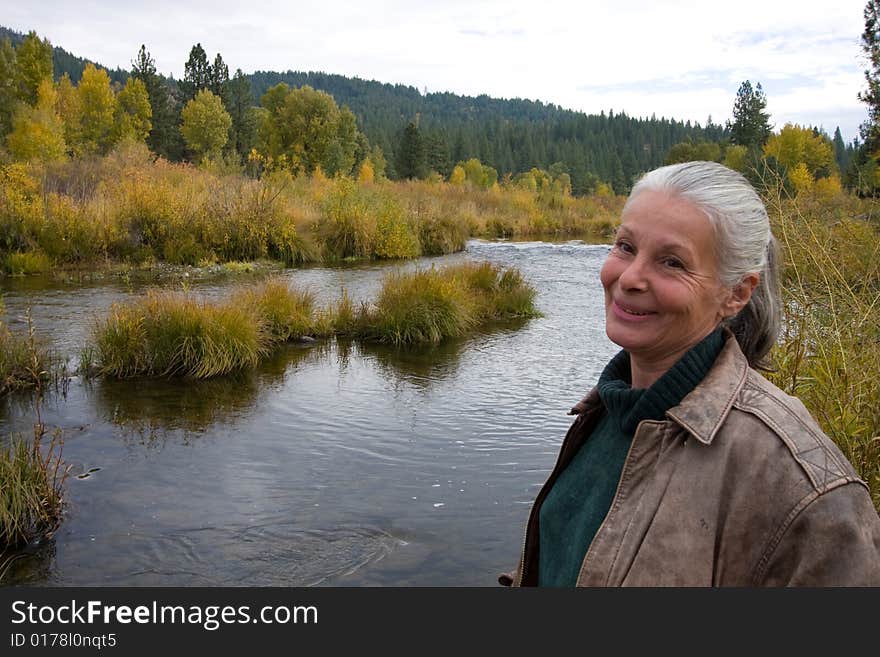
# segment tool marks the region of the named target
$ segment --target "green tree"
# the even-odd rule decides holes
[[[185,65],[184,78],[179,84],[183,105],[193,99],[201,89],[210,89],[213,81],[212,71],[205,52],[200,43],[197,43],[191,50],[187,61]]]
[[[396,161],[396,171],[398,176],[403,179],[424,179],[428,173],[426,159],[425,146],[419,129],[415,122],[410,122],[405,128],[401,139]]]
[[[386,159],[383,151],[381,147],[375,144],[371,149],[368,158],[372,165],[374,172],[374,177],[377,179],[383,179],[386,175]]]
[[[832,142],[833,145],[835,161],[840,172],[844,172],[848,169],[851,156],[851,154],[842,138],[839,125],[835,130]]]
[[[215,95],[219,97],[229,112],[229,71],[228,67],[223,60],[221,54],[217,53],[213,64],[209,69],[209,74],[210,82],[208,87]]]
[[[177,151],[177,144],[179,137],[176,114],[166,82],[157,72],[154,60],[142,44],[137,56],[132,63],[131,77],[141,80],[147,91],[151,113],[151,128],[146,142],[152,151],[167,158]]]
[[[37,91],[37,99],[34,107],[20,102],[13,118],[13,128],[6,139],[9,152],[15,159],[27,161],[39,160],[48,161],[64,158],[66,151],[66,144],[64,138],[64,129],[61,117],[56,112],[56,92],[50,79],[45,79],[40,84]]]
[[[16,50],[16,55],[18,70],[18,77],[19,99],[30,105],[34,105],[37,100],[37,93],[41,82],[47,79],[52,80],[53,74],[53,51],[50,42],[45,39],[41,40],[33,30],[24,39]]]
[[[297,89],[290,89],[286,84],[282,83],[269,89],[262,97],[262,104],[266,111],[259,128],[260,152],[278,161],[285,161],[287,166],[295,173],[312,173],[319,165],[326,173],[350,173],[355,161],[355,153],[357,146],[356,118],[347,107],[339,108],[332,96],[307,85]]]
[[[425,160],[427,171],[434,171],[440,174],[445,178],[448,177],[452,169],[452,164],[448,145],[441,133],[433,133],[425,136],[424,140]]]
[[[145,141],[150,132],[152,112],[146,87],[143,81],[137,78],[131,77],[127,80],[125,87],[117,94],[117,104],[114,125],[116,142],[129,138],[139,141]]]
[[[858,93],[858,98],[868,106],[868,119],[861,125],[861,134],[865,150],[876,159],[877,153],[880,148],[880,0],[868,0],[863,13],[865,28],[861,37],[861,46],[868,62],[868,67],[865,71],[867,90]]]
[[[724,156],[723,164],[729,168],[743,173],[745,170],[747,154],[749,149],[747,147],[739,145],[730,145],[726,148]]]
[[[18,100],[18,67],[16,53],[9,39],[5,38],[0,45],[0,141],[12,130],[12,119]]]
[[[256,143],[258,121],[254,106],[250,83],[248,77],[244,75],[241,69],[237,69],[228,87],[228,99],[227,109],[232,120],[232,126],[230,130],[230,141],[234,149],[241,157],[245,157]]]
[[[110,80],[106,70],[96,68],[93,64],[88,63],[77,88],[78,120],[74,131],[75,144],[70,144],[76,154],[98,153],[103,154],[109,151],[115,140],[114,125],[117,102],[110,85]]]
[[[220,98],[207,89],[203,89],[197,93],[195,98],[189,101],[183,109],[180,116],[182,120],[180,130],[187,145],[195,154],[198,161],[206,157],[216,157],[228,140],[228,133],[232,123],[232,119],[224,108]]]
[[[767,100],[760,83],[753,88],[750,81],[746,80],[740,86],[734,103],[733,114],[733,122],[727,124],[731,132],[731,141],[735,144],[750,147],[762,147],[772,132],[769,123],[769,115],[766,111]]]

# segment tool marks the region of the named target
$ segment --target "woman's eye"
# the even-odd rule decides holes
[[[684,267],[683,263],[679,260],[675,258],[668,258],[664,260],[664,264],[669,267],[679,269],[683,269]]]

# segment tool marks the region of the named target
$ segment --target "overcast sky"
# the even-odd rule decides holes
[[[865,61],[859,48],[864,0],[738,0],[734,1],[552,0],[424,0],[352,2],[348,0],[247,2],[223,0],[126,2],[98,0],[42,0],[38,2],[0,0],[0,24],[24,33],[32,28],[55,45],[109,67],[129,68],[142,42],[153,56],[160,72],[180,78],[191,46],[199,41],[212,61],[218,51],[231,70],[320,71],[415,86],[422,90],[539,100],[590,113],[611,109],[635,116],[661,116],[722,123],[730,118],[736,91],[744,79],[763,84],[773,125],[778,130],[787,122],[822,126],[831,134],[838,125],[849,142],[868,113],[856,95],[864,86]]]

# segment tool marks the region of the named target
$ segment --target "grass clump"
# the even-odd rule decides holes
[[[38,251],[27,251],[23,252],[15,252],[7,254],[3,261],[3,271],[9,275],[18,276],[23,276],[44,273],[50,270],[52,265],[51,260],[44,254]]]
[[[35,439],[29,442],[19,436],[13,436],[7,445],[0,449],[0,513],[0,553],[18,548],[38,540],[50,537],[60,523],[63,505],[63,486],[69,471],[62,464],[60,431],[55,433],[46,449],[42,444],[42,426],[35,431]]]
[[[502,269],[488,262],[478,263],[466,263],[441,269],[430,269],[407,274],[396,273],[388,277],[373,308],[364,310],[359,331],[361,337],[397,345],[440,342],[445,339],[463,336],[484,322],[515,317],[533,317],[539,315],[534,305],[535,290],[525,282],[517,269]]]
[[[474,298],[467,288],[447,272],[433,268],[409,274],[393,274],[385,279],[381,292],[362,330],[363,337],[397,345],[427,342],[435,343],[447,338],[461,336],[473,329],[478,321]]]
[[[82,369],[88,372],[120,378],[139,376],[183,376],[206,378],[254,366],[281,343],[304,338],[336,336],[398,344],[437,343],[447,338],[462,337],[483,322],[516,317],[537,317],[534,302],[535,292],[515,269],[501,269],[489,263],[467,263],[458,266],[389,275],[375,303],[356,305],[344,291],[339,300],[326,308],[317,308],[314,293],[290,288],[286,281],[275,276],[252,288],[242,288],[225,302],[208,304],[182,292],[151,292],[143,299],[113,306],[107,317],[96,323],[91,343],[82,351]]]
[[[316,316],[315,297],[312,292],[293,289],[281,277],[273,277],[253,288],[240,290],[233,298],[232,304],[245,306],[263,327],[272,343],[281,343],[307,336],[311,337],[317,332],[318,320]]]
[[[97,323],[93,333],[94,348],[90,350],[97,362],[93,368],[86,364],[86,369],[96,369],[99,374],[123,378],[141,375],[154,376],[187,376],[205,378],[256,365],[267,352],[267,341],[263,327],[245,307],[233,303],[214,305],[205,303],[183,292],[154,292],[133,304],[113,306],[108,317]]]
[[[35,388],[59,375],[57,361],[37,340],[30,314],[28,314],[28,333],[23,336],[11,332],[4,322],[0,319],[0,396],[12,391]]]

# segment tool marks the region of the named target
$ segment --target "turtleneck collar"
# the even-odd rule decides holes
[[[597,387],[597,391],[611,418],[625,434],[632,435],[641,420],[662,420],[667,410],[677,405],[703,380],[723,347],[723,330],[719,327],[685,353],[675,364],[647,389],[632,389],[630,354],[623,349],[610,361],[601,374]]]

